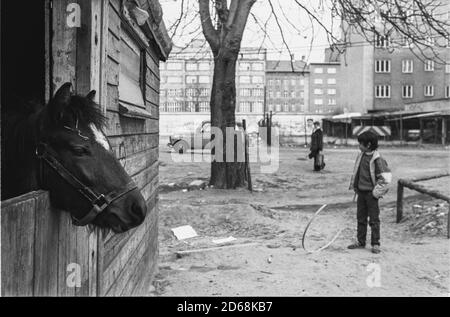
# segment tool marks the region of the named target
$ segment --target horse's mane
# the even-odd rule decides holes
[[[63,121],[74,122],[77,120],[81,123],[88,124],[93,124],[99,128],[104,128],[106,123],[106,118],[103,114],[100,107],[94,102],[85,97],[77,95],[71,96],[70,106],[60,108],[57,111],[59,118],[63,118]]]

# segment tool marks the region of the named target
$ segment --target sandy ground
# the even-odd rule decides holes
[[[251,193],[245,189],[233,190],[219,190],[211,188],[191,191],[173,190],[165,186],[170,183],[182,184],[197,179],[208,179],[210,168],[209,163],[175,163],[165,147],[160,148],[160,161],[159,240],[160,246],[159,268],[154,281],[153,295],[162,296],[425,296],[448,296],[450,292],[450,244],[444,229],[433,235],[416,233],[411,230],[413,205],[431,206],[442,202],[405,189],[405,220],[399,224],[395,223],[396,184],[392,186],[388,195],[380,201],[381,211],[381,234],[382,254],[371,254],[369,247],[363,250],[347,250],[347,245],[354,240],[356,229],[356,205],[353,201],[353,193],[347,189],[357,148],[325,149],[326,169],[320,173],[312,172],[312,161],[305,159],[307,152],[306,148],[281,148],[279,168],[275,173],[262,174],[258,164],[251,165],[254,186],[259,191]],[[424,175],[450,169],[449,152],[439,149],[409,149],[387,148],[380,150],[393,171],[393,185],[400,178]],[[314,249],[323,245],[341,228],[341,234],[329,248],[317,253],[308,253],[302,248],[301,239],[305,228],[314,213],[322,204],[329,204],[309,228],[306,242],[307,248]],[[216,247],[212,240],[229,236],[237,238],[231,244],[239,246],[176,256],[177,251]],[[191,225],[200,236],[182,241],[177,240],[170,229],[182,225]],[[450,177],[423,183],[450,196]]]

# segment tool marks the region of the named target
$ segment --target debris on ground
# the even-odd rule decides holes
[[[221,244],[231,242],[237,240],[237,239],[231,236],[228,236],[230,237],[219,239],[213,239],[212,242],[216,244]]]
[[[186,226],[182,226],[174,228],[171,229],[178,240],[182,240],[190,238],[197,237],[198,236],[194,229],[189,225],[184,225]]]
[[[444,234],[446,234],[446,230],[448,213],[449,208],[448,203],[441,203],[433,206],[413,205],[412,211],[413,213],[411,217],[412,219],[412,224],[410,224],[410,229],[414,234],[419,235],[425,235],[423,234],[434,236]]]
[[[188,190],[201,190],[205,188],[206,188],[207,183],[203,180],[193,180],[188,186]]]

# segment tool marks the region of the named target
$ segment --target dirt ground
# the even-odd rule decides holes
[[[393,182],[389,194],[380,201],[381,213],[381,254],[371,254],[369,246],[363,250],[347,250],[347,245],[353,241],[356,233],[356,204],[353,200],[353,192],[348,190],[349,179],[357,152],[356,148],[325,148],[326,169],[319,173],[312,172],[312,161],[306,159],[307,148],[281,148],[279,168],[275,173],[262,174],[258,164],[251,165],[253,183],[256,190],[252,194],[247,190],[218,190],[213,188],[186,191],[179,188],[197,179],[208,180],[210,163],[175,163],[166,147],[160,147],[159,249],[159,269],[155,277],[152,294],[158,296],[450,296],[450,243],[446,236],[447,213],[441,217],[444,226],[432,233],[411,230],[418,219],[413,210],[441,204],[440,208],[448,213],[448,204],[405,189],[405,219],[399,225],[395,221],[396,179],[430,174],[450,169],[449,150],[437,149],[384,148],[380,150],[393,172]],[[328,205],[312,224],[307,234],[306,247],[312,250],[321,246],[332,238],[339,229],[343,231],[331,246],[319,253],[306,253],[301,244],[304,229],[316,210],[323,204]],[[236,238],[231,247],[187,254],[177,254],[178,251],[217,247],[211,240],[230,236]],[[183,225],[192,225],[199,237],[178,241],[170,229]],[[422,183],[450,195],[450,176]]]

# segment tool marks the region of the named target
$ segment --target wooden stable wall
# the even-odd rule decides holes
[[[109,234],[105,236],[97,229],[90,231],[85,227],[74,227],[69,216],[65,211],[51,209],[47,192],[33,192],[2,203],[2,295],[73,296],[148,295],[149,290],[158,255],[158,213],[157,209],[159,114],[159,56],[154,37],[150,41],[130,19],[126,17],[120,0],[47,0],[52,31],[47,37],[50,50],[46,62],[49,71],[47,96],[51,95],[65,82],[72,82],[77,94],[85,94],[92,89],[97,90],[96,100],[103,108],[108,120],[107,135],[115,152],[125,169],[138,185],[147,203],[147,215],[143,224],[123,234]],[[134,53],[145,54],[145,69],[143,78],[139,78],[143,95],[141,104],[124,104],[119,93],[123,88],[120,73],[130,67],[130,59]],[[67,282],[72,264],[80,265],[81,285],[69,288]],[[75,12],[67,9],[76,4],[81,8],[81,24],[77,27],[68,25],[68,15]],[[142,51],[132,50],[137,44]],[[133,81],[136,74],[128,72]]]
[[[129,54],[135,54],[130,48],[134,44],[129,32],[124,30],[123,26],[127,23],[121,16],[120,0],[111,0],[108,7],[108,16],[107,75],[107,93],[106,112],[108,120],[108,127],[107,134],[113,148],[128,174],[135,180],[147,202],[148,213],[144,224],[139,227],[124,234],[109,236],[104,239],[102,287],[100,293],[106,295],[139,294],[145,294],[145,289],[148,285],[157,259],[157,197],[158,175],[158,136],[159,126],[158,122],[159,84],[159,60],[155,52],[148,48],[146,53],[146,77],[145,82],[146,88],[145,109],[151,116],[142,118],[122,115],[119,110],[120,67],[128,67],[132,63],[129,59]]]

